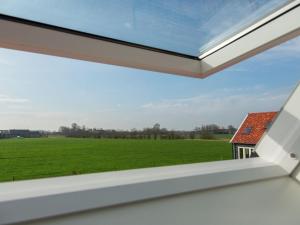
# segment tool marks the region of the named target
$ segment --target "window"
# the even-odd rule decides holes
[[[247,135],[250,134],[253,128],[254,127],[247,127],[243,130],[243,134]]]
[[[257,155],[253,147],[238,147],[238,155],[237,159],[244,159],[257,157]]]
[[[1,142],[2,158],[7,162],[1,165],[8,170],[10,152],[6,149],[15,149],[13,159],[19,167],[13,167],[24,173],[20,179],[14,172],[4,174],[3,180],[11,180],[118,170],[231,159],[230,145],[227,141],[231,134],[226,132],[231,124],[221,121],[226,117],[230,121],[236,121],[234,112],[239,112],[241,105],[245,113],[253,109],[248,108],[259,96],[241,95],[245,88],[252,87],[252,82],[247,87],[242,82],[231,91],[220,85],[211,91],[217,92],[208,97],[203,97],[213,85],[207,81],[186,81],[159,74],[154,78],[155,82],[147,78],[144,71],[93,64],[100,58],[105,57],[104,63],[122,65],[124,61],[131,60],[129,67],[139,68],[149,62],[153,68],[162,68],[156,63],[160,63],[170,68],[169,72],[183,74],[181,68],[189,70],[191,65],[195,70],[209,68],[213,72],[217,71],[214,62],[210,61],[216,54],[199,57],[216,47],[220,40],[226,39],[282,10],[280,18],[297,9],[298,5],[286,10],[294,1],[277,1],[248,1],[249,16],[245,14],[243,20],[233,18],[234,25],[230,24],[233,30],[226,28],[213,36],[205,38],[203,43],[185,48],[182,44],[194,42],[183,42],[179,45],[175,44],[180,50],[165,45],[165,36],[156,35],[153,43],[140,42],[139,39],[146,41],[143,30],[135,30],[133,36],[121,35],[113,22],[110,29],[100,29],[103,19],[98,26],[78,23],[73,13],[62,15],[60,10],[65,10],[68,5],[71,11],[78,10],[78,14],[85,15],[96,7],[85,9],[86,2],[81,1],[82,7],[78,8],[67,1],[54,6],[55,0],[31,5],[15,1],[5,1],[0,7],[0,27],[7,31],[0,34],[0,47],[16,49],[67,57],[72,59],[60,58],[4,50],[1,63],[3,74],[14,74],[8,77],[2,75],[0,99],[1,108],[6,110],[1,112]],[[181,8],[173,9],[162,4],[163,10],[155,2],[134,8],[132,3],[128,7],[134,16],[144,13],[142,18],[153,18],[151,7],[158,8],[155,13],[169,9],[168,13],[180,14],[179,18],[191,16],[180,12]],[[152,151],[144,156],[139,150],[145,148],[142,142],[134,141],[137,147],[135,152],[129,145],[124,144],[123,139],[150,139],[148,148]],[[98,141],[91,138],[111,139],[100,148],[110,145],[114,146],[109,154],[97,150]],[[38,174],[31,175],[32,170],[27,171],[22,167],[27,161],[39,165]],[[241,147],[239,151],[240,158],[251,158],[254,149]],[[54,153],[59,153],[59,159],[71,158],[72,166],[55,159]],[[240,4],[231,2],[217,8],[216,17],[228,8],[228,4]],[[154,52],[163,57],[175,56],[171,64],[158,57],[153,57]],[[279,108],[287,95],[279,95],[279,101],[271,107]],[[282,38],[291,33],[285,30],[272,38]],[[32,157],[30,151],[22,150],[27,147],[40,154],[37,158]],[[141,116],[152,119],[141,125],[139,120]],[[204,113],[209,122],[199,120],[199,114]],[[53,151],[55,144],[66,147],[62,150]],[[43,13],[43,6],[51,7],[55,10]],[[50,146],[49,155],[39,150]],[[252,127],[247,127],[243,133],[248,134],[252,133]],[[112,1],[108,11],[114,11],[116,6]],[[164,21],[168,15],[161,14],[162,18],[157,17],[158,21]],[[162,148],[154,140],[164,139]],[[145,94],[145,99],[133,103],[131,99],[139,99]],[[42,142],[41,137],[51,141],[49,145]],[[30,140],[37,144],[38,148],[30,147]],[[169,120],[164,126],[158,118]],[[209,146],[215,139],[219,139],[214,147]],[[220,20],[210,14],[217,25]],[[228,62],[228,58],[219,64],[224,70],[223,64]],[[111,120],[118,121],[118,126],[113,126]],[[205,83],[200,87],[204,90],[199,94],[200,82]],[[173,127],[171,121],[178,123],[178,127]],[[119,160],[107,165],[110,159]],[[103,32],[112,32],[115,36],[107,35]],[[140,28],[138,17],[135,28]],[[204,105],[209,105],[209,110],[205,112]],[[136,82],[138,76],[142,79],[142,83]],[[129,117],[134,125],[128,126]],[[260,30],[266,25],[262,25],[253,32]],[[93,17],[106,15],[94,13]],[[176,140],[172,145],[166,140]],[[19,163],[22,157],[25,159],[24,164]],[[291,80],[297,80],[297,76],[291,76]],[[54,165],[54,169],[49,173],[48,169]],[[196,37],[183,32],[184,36]],[[29,77],[23,81],[25,72]],[[261,100],[263,106],[269,101]],[[117,141],[121,147],[116,151]],[[101,123],[92,123],[99,118]],[[81,138],[79,143],[72,139]],[[214,7],[208,5],[208,12]],[[268,100],[272,100],[271,96],[264,97]],[[196,139],[206,139],[202,143]],[[155,151],[164,148],[165,152]],[[25,152],[26,157],[18,155]],[[153,152],[158,153],[155,160]],[[51,161],[46,162],[44,155]],[[29,35],[17,35],[25,32]],[[107,72],[107,77],[103,75],[103,71]],[[121,108],[123,113],[116,113]],[[87,18],[87,22],[96,22],[91,20]],[[219,55],[218,60],[225,59]],[[175,145],[179,150],[174,152]],[[175,87],[170,91],[166,88]],[[70,145],[65,144],[66,138]],[[99,165],[100,159],[104,166]],[[74,59],[81,59],[86,61],[78,61]],[[121,80],[121,75],[127,79]],[[61,165],[67,166],[61,170]],[[226,44],[226,48],[233,45]],[[140,53],[144,57],[137,57]],[[91,153],[98,153],[97,157]],[[134,77],[130,80],[129,74]],[[59,140],[54,138],[65,137]],[[11,59],[6,56],[11,54]],[[113,83],[117,88],[112,88]],[[223,72],[228,74],[230,70]],[[206,157],[202,157],[205,151]]]
[[[269,129],[271,127],[272,123],[272,121],[268,121],[265,125],[265,129]]]
[[[245,158],[250,158],[250,153],[251,153],[249,148],[245,148]]]
[[[200,161],[195,155],[206,152],[209,159],[218,152],[218,160],[224,160],[222,153],[215,150],[216,146],[225,144],[219,139],[211,149],[212,140],[194,140],[196,135],[200,135],[211,138],[211,130],[204,126],[189,132],[190,140],[176,140],[176,145],[170,145],[171,142],[163,142],[158,151],[153,147],[159,138],[167,134],[172,141],[180,134],[187,134],[182,130],[166,130],[157,123],[157,114],[162,111],[166,120],[170,119],[186,126],[189,120],[197,115],[198,118],[214,118],[218,121],[238,119],[235,113],[245,109],[255,102],[255,110],[267,107],[276,107],[281,104],[295,80],[299,80],[299,68],[295,67],[296,63],[285,55],[284,59],[290,62],[288,67],[289,75],[280,79],[274,84],[277,65],[284,60],[274,60],[275,64],[262,71],[258,63],[252,63],[251,72],[246,82],[237,82],[239,75],[228,81],[230,85],[239,84],[230,91],[220,84],[227,83],[221,78],[221,83],[215,82],[217,78],[207,79],[205,84],[200,85],[198,80],[181,80],[157,74],[155,83],[145,77],[142,71],[129,71],[131,76],[136,75],[135,79],[125,82],[119,77],[127,77],[126,69],[115,68],[119,73],[103,67],[99,70],[91,63],[85,68],[85,62],[76,61],[80,67],[65,59],[49,58],[42,63],[31,55],[27,55],[21,60],[17,52],[10,61],[7,51],[0,59],[1,72],[0,79],[0,123],[4,130],[1,134],[0,146],[1,176],[9,174],[9,180],[20,180],[8,172],[12,169],[23,174],[22,179],[28,179],[82,173],[77,169],[84,165],[87,173],[120,169],[130,169],[134,164],[140,168],[157,165],[153,159],[153,154],[167,149],[159,158],[166,165],[174,165],[172,158],[187,164],[194,160]],[[299,133],[299,111],[300,87],[298,86],[276,121],[275,136],[269,132],[256,149],[262,158],[256,159],[240,160],[132,171],[1,184],[1,224],[12,224],[53,217],[84,212],[95,209],[100,209],[139,201],[237,184],[291,175],[300,161],[286,153],[298,151]],[[185,46],[186,42],[175,43],[178,50],[165,45],[163,36],[158,35],[161,46],[141,42],[137,39],[126,41],[126,37],[122,35],[124,39],[116,40],[111,37],[103,37],[98,33],[78,27],[56,27],[57,24],[33,19],[14,13],[16,1],[5,1],[1,12],[0,21],[0,47],[90,61],[197,77],[204,77],[217,72],[273,46],[299,35],[299,1],[271,1],[246,1],[255,5],[255,9],[237,18],[244,24],[228,24],[224,32],[217,33],[197,46],[197,55],[195,50]],[[92,119],[101,118],[103,123],[110,123],[103,113],[118,119],[119,124],[127,122],[130,116],[139,122],[139,115],[144,115],[148,120],[152,117],[150,131],[146,129],[141,132],[135,129],[129,131],[94,129],[84,126]],[[100,136],[108,133],[123,143],[118,151],[114,148],[115,140],[104,141],[105,152],[93,147],[100,141],[86,136],[91,134]],[[120,139],[129,136],[137,137],[141,134],[145,136],[149,135],[153,137],[148,146],[139,143],[135,150]],[[265,76],[258,71],[271,74],[273,78],[260,84],[269,85],[269,92],[265,92],[255,85],[251,79]],[[59,131],[39,130],[37,124],[52,126],[79,119],[81,123],[62,126]],[[238,150],[240,159],[246,159],[256,152],[249,146],[241,146]],[[105,79],[96,82],[101,73],[119,78],[111,82],[118,87],[113,90]],[[37,6],[42,16],[52,11],[43,9],[55,8],[50,1],[43,1],[47,5],[31,4]],[[120,107],[127,103],[126,113],[115,114],[115,109]],[[272,92],[279,84],[288,87],[284,92]],[[128,103],[128,99],[137,99],[144,96],[148,102],[140,101]],[[254,96],[245,95],[247,87],[255,89]],[[209,105],[208,117],[201,117],[205,105]],[[226,71],[232,73],[234,69],[240,73],[248,69],[236,67]],[[281,58],[285,50],[292,49],[282,45],[279,51]],[[143,80],[144,85],[135,82],[136,76]],[[44,135],[43,138],[27,137],[35,134]],[[152,92],[148,87],[154,87],[154,96],[147,95]],[[4,127],[16,127],[16,123],[21,129],[7,129]],[[65,62],[68,67],[60,67],[59,62]],[[52,17],[65,22],[58,14]],[[61,5],[72,1],[55,1]],[[68,110],[51,110],[68,106]],[[25,125],[35,127],[35,131],[27,129]],[[153,98],[164,94],[166,98],[161,99]],[[107,102],[112,103],[114,107],[105,107]],[[75,167],[71,167],[65,160],[70,160]],[[30,207],[31,213],[24,211],[25,207]],[[80,23],[86,18],[79,14]],[[228,110],[222,110],[223,106],[229,104]],[[140,109],[150,109],[151,113],[144,112]],[[206,146],[200,152],[198,145]],[[63,15],[67,14],[67,9],[63,7]],[[22,12],[29,4],[20,7]],[[87,115],[85,110],[96,113]],[[119,95],[114,95],[113,91],[120,91]],[[129,109],[135,109],[134,113],[128,113]],[[30,10],[29,16],[37,15]],[[144,154],[148,147],[151,153]],[[209,91],[215,95],[207,97]],[[169,88],[174,88],[172,96]],[[87,84],[89,77],[93,81]],[[66,137],[59,137],[63,132]],[[122,9],[116,12],[122,14]],[[126,27],[132,27],[129,22]],[[163,79],[169,79],[164,84]],[[263,97],[257,98],[263,92]],[[225,150],[223,145],[219,150]],[[21,66],[23,59],[26,63]],[[198,90],[203,91],[199,96]],[[209,128],[216,126],[212,123]],[[299,57],[298,50],[295,57]],[[45,67],[48,62],[51,66]]]
[[[257,1],[247,0],[242,3],[238,0],[232,1],[188,1],[176,0],[172,2],[150,1],[78,1],[74,4],[72,0],[62,1],[43,1],[25,2],[14,0],[2,1],[0,8],[0,29],[7,31],[1,33],[0,38],[1,47],[28,51],[109,64],[202,78],[221,70],[251,56],[287,40],[297,36],[300,6],[297,1],[285,0]],[[285,27],[285,20],[294,21]],[[29,34],[24,38],[23,32]],[[258,36],[265,39],[257,39]]]
[[[191,56],[197,57],[202,53],[218,44],[222,41],[229,38],[270,14],[290,2],[289,0],[271,0],[267,1],[251,0],[247,0],[242,2],[237,0],[231,1],[183,1],[181,0],[160,2],[160,0],[148,1],[147,0],[137,1],[132,0],[126,1],[101,1],[79,0],[75,5],[73,0],[61,1],[57,0],[31,1],[27,2],[14,0],[6,0],[1,2],[0,11],[3,14],[29,20],[43,23],[87,33],[155,48],[179,53]]]
[[[0,129],[5,131],[0,133],[0,170],[5,171],[0,174],[0,182],[7,182],[50,177],[68,176],[85,174],[166,166],[226,160],[232,159],[230,141],[231,135],[227,125],[230,121],[216,121],[217,124],[210,125],[214,120],[203,119],[199,122],[199,113],[193,113],[193,110],[199,111],[207,100],[200,100],[195,104],[193,99],[184,100],[182,91],[189,85],[191,89],[186,93],[192,97],[197,92],[196,96],[202,93],[197,91],[200,85],[206,86],[201,80],[187,80],[180,77],[166,76],[139,70],[122,68],[107,65],[9,50],[0,49],[0,65],[1,69],[0,82]],[[206,118],[215,110],[209,109],[201,114]],[[187,106],[192,109],[185,113]],[[168,87],[169,81],[174,84]],[[182,116],[190,118],[182,120]]]
[[[239,159],[243,159],[244,157],[244,148],[239,148]]]

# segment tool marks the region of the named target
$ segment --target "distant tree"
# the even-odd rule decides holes
[[[65,126],[61,126],[59,129],[59,132],[61,135],[68,136],[70,135],[70,128],[69,128]]]
[[[228,133],[230,134],[234,134],[236,131],[237,130],[234,126],[230,125],[226,128],[228,129]]]
[[[71,127],[73,131],[80,130],[80,127],[77,123],[73,123],[72,122]]]
[[[161,124],[158,123],[154,124],[154,125],[152,129],[154,137],[154,139],[157,139],[160,133],[160,125]]]
[[[215,137],[213,133],[206,131],[205,131],[201,133],[200,138],[203,139],[215,139]]]
[[[161,124],[158,123],[154,124],[153,129],[155,131],[159,131],[160,129],[160,125]]]
[[[145,138],[150,139],[151,139],[152,133],[152,129],[150,128],[145,128],[143,129],[143,133],[145,137]]]
[[[195,133],[196,132],[192,131],[190,132],[189,133],[189,138],[191,139],[195,139]]]
[[[95,138],[119,138],[124,139],[128,138],[137,139],[152,139],[150,138],[159,139],[183,139],[188,138],[193,139],[198,138],[213,139],[215,138],[214,134],[227,133],[231,130],[230,132],[234,132],[235,128],[232,126],[228,126],[228,128],[221,127],[215,124],[210,124],[197,127],[192,131],[173,130],[169,130],[165,128],[161,128],[159,123],[154,124],[151,128],[145,128],[142,130],[135,129],[127,130],[109,130],[92,128],[88,128],[84,125],[80,126],[76,123],[72,123],[70,127],[65,126],[61,126],[58,133],[67,137]]]
[[[203,125],[200,127],[196,127],[194,130],[195,135],[198,134],[196,135],[202,139],[213,139],[215,138],[214,134],[219,130],[219,126],[218,126],[214,124],[209,124],[211,125]]]
[[[133,128],[134,129],[131,129],[130,133],[130,137],[136,139],[138,137],[138,133],[137,129]]]

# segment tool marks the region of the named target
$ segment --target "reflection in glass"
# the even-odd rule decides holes
[[[32,0],[28,1],[20,0],[2,0],[0,6],[0,13],[21,18],[44,23],[111,38],[138,44],[194,56],[198,56],[205,51],[211,48],[257,21],[291,1],[287,0],[193,0],[188,1],[184,0],[170,0],[166,1],[156,0],[112,0],[108,1],[100,0]]]

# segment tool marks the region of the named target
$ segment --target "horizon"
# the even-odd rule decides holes
[[[118,128],[114,129],[98,127],[88,127],[83,124],[82,125],[80,124],[74,123],[80,127],[80,128],[85,127],[86,130],[91,129],[102,130],[106,130],[125,131],[130,131],[134,130],[141,131],[145,129],[149,129],[153,128],[155,124],[152,126],[142,128],[138,129],[135,128],[123,129]],[[16,128],[0,129],[0,131],[20,130],[38,131],[45,132],[59,132],[59,129],[62,127],[66,127],[70,128],[73,123],[69,125],[63,126],[61,126],[56,129],[52,130],[40,129],[30,129]],[[193,131],[197,128],[208,125],[216,125],[220,128],[218,129],[228,129],[228,127],[229,125],[225,127],[224,126],[220,126],[217,124],[204,124],[198,127],[197,126],[192,129],[188,130],[176,129],[171,129],[162,126],[160,129],[166,129],[169,131],[184,131],[188,132],[189,131]],[[236,130],[237,128],[238,127],[233,126]],[[162,125],[159,123],[155,123],[160,125]]]
[[[67,126],[75,121],[88,127],[97,127],[105,129],[119,129],[123,130],[138,129],[149,127],[158,122],[164,127],[171,130],[191,130],[198,126],[206,124],[216,124],[226,127],[230,124],[237,128],[248,112],[271,111],[279,111],[286,100],[299,81],[300,37],[292,40],[233,66],[204,79],[198,79],[141,70],[44,55],[4,49],[0,49],[0,64],[1,68],[0,81],[0,130],[6,130],[12,127],[34,130],[56,130],[61,126]]]

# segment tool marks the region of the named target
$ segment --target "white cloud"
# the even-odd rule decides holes
[[[0,59],[0,64],[7,66],[14,66],[14,63],[8,60],[1,58]]]
[[[276,52],[282,54],[292,54],[296,56],[299,56],[300,52],[300,38],[296,38],[294,39],[293,39],[271,50],[272,52]]]
[[[70,112],[56,112],[38,111],[34,111],[28,110],[30,111],[18,110],[7,110],[5,111],[0,111],[0,119],[1,129],[10,129],[14,128],[19,129],[28,129],[57,130],[60,126],[65,125],[69,125],[73,122],[78,122],[78,114],[77,116]]]
[[[9,108],[6,104],[5,111],[0,109],[0,123],[2,129],[17,128],[44,129],[56,130],[60,126],[65,125],[69,125],[73,122],[89,127],[122,129],[141,128],[153,126],[154,123],[159,122],[161,126],[170,129],[192,129],[196,126],[201,126],[202,124],[215,123],[226,126],[230,124],[237,126],[248,112],[279,110],[289,95],[292,87],[286,87],[282,89],[276,89],[270,90],[258,85],[258,86],[242,88],[231,88],[221,89],[210,94],[197,95],[185,98],[172,99],[168,99],[152,102],[148,102],[136,107],[120,109],[119,104],[111,108],[105,108],[93,112],[89,111],[75,112],[71,111],[67,112],[44,111],[40,109],[36,110],[32,108]],[[0,95],[0,99],[7,99],[7,96]],[[20,104],[20,106],[26,106],[27,104]]]
[[[189,98],[173,99],[147,103],[141,106],[141,107],[144,112],[150,119],[164,122],[165,126],[169,127],[176,124],[176,126],[185,129],[191,129],[196,126],[209,123],[215,123],[226,126],[230,124],[237,126],[248,112],[265,111],[278,111],[287,98],[289,93],[288,88],[268,91],[265,90],[260,87],[250,88],[232,90],[222,90],[217,93],[210,95],[206,95],[194,96]]]
[[[21,104],[28,103],[29,101],[28,99],[22,98],[16,98],[1,94],[0,95],[0,103],[9,104]]]
[[[240,73],[242,72],[246,72],[249,70],[244,67],[239,66],[241,65],[235,65],[226,69],[227,72],[236,72]]]
[[[133,126],[130,119],[134,119],[134,117],[129,119],[120,116],[120,113],[117,113],[116,110],[109,109],[105,109],[93,112],[93,111],[82,112],[66,111],[44,111],[32,109],[33,108],[27,109],[22,108],[20,109],[9,109],[7,106],[5,111],[0,110],[0,129],[10,129],[15,128],[20,129],[53,130],[57,130],[61,126],[70,126],[74,121],[80,125],[85,125],[90,128],[114,128],[116,129],[121,128],[125,129]]]
[[[124,25],[126,28],[131,29],[133,28],[132,23],[128,22],[125,22]]]
[[[287,59],[300,58],[300,38],[296,38],[273,48],[255,57],[254,59],[263,60],[268,60],[283,59]]]

